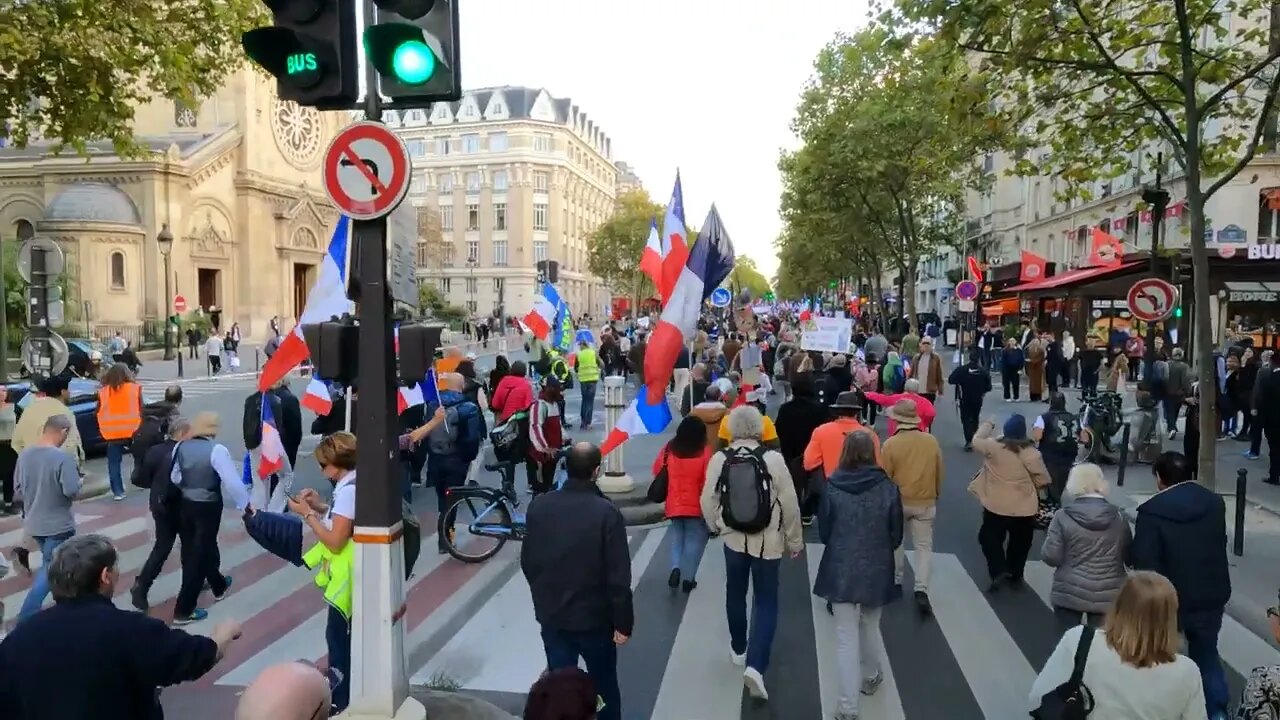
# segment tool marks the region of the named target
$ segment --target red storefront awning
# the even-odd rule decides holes
[[[1134,260],[1112,267],[1090,267],[1073,270],[1043,279],[1007,288],[1004,292],[1023,292],[1053,289],[1062,287],[1115,274],[1142,264],[1145,260]]]

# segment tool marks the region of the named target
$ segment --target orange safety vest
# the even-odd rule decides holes
[[[141,423],[140,398],[141,389],[138,384],[130,382],[122,385],[117,391],[105,386],[100,389],[98,395],[99,405],[97,413],[100,434],[105,441],[130,439]]]

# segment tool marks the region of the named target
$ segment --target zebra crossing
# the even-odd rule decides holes
[[[167,387],[176,385],[182,388],[184,399],[189,399],[229,393],[242,399],[256,390],[257,374],[240,372],[208,377],[204,376],[176,379],[145,379],[138,381],[142,388],[144,402],[153,402],[162,400]]]
[[[670,540],[666,526],[633,528],[630,534],[636,630],[619,654],[624,718],[714,720],[757,718],[816,720],[834,715],[838,692],[835,621],[810,591],[824,547],[811,542],[802,558],[782,560],[779,623],[766,683],[772,698],[764,705],[745,696],[741,669],[730,662],[724,599],[725,564],[722,544],[714,539],[708,547],[692,594],[668,589]],[[881,623],[884,682],[873,696],[861,698],[862,719],[946,718],[953,720],[1026,717],[1031,682],[1063,632],[1048,605],[1052,569],[1035,560],[1027,565],[1025,590],[987,594],[981,568],[965,555],[936,553],[932,559],[931,588],[935,615],[925,618],[906,600],[886,608]],[[544,668],[544,657],[527,585],[518,567],[519,544],[510,544],[485,564],[467,565],[435,552],[430,538],[424,538],[424,552],[406,586],[405,653],[413,684],[472,693],[518,715],[528,689]],[[246,535],[242,524],[228,513],[220,533],[222,569],[235,580],[228,595],[210,609],[210,618],[185,629],[206,634],[223,618],[242,621],[245,633],[213,671],[197,682],[171,691],[187,695],[235,693],[271,664],[293,660],[324,663],[324,604],[308,573],[265,553]],[[78,531],[103,533],[118,545],[120,576],[114,603],[129,610],[128,590],[149,552],[152,532],[144,505],[89,503],[77,508]],[[1221,652],[1235,694],[1253,667],[1280,663],[1280,652],[1228,616],[1222,629]],[[175,551],[151,591],[152,615],[168,621],[181,578]],[[0,599],[14,616],[24,597],[30,580],[16,575],[0,581]],[[22,529],[16,518],[0,519],[0,550],[21,543]],[[419,508],[425,532],[434,526],[434,514]]]

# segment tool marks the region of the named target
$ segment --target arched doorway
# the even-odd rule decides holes
[[[20,218],[14,222],[14,226],[16,239],[20,242],[25,241],[35,236],[36,232],[32,223],[26,219]]]

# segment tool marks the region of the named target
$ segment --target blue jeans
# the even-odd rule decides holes
[[[746,665],[763,674],[768,668],[772,643],[777,627],[779,607],[779,581],[780,559],[767,560],[737,552],[725,545],[726,583],[726,611],[732,649],[735,654],[746,653]],[[746,601],[749,580],[753,593],[752,612],[749,641]]]
[[[107,462],[109,481],[111,491],[115,496],[124,495],[124,486],[122,474],[122,464],[126,443],[118,441],[108,441],[107,446]]]
[[[700,517],[679,517],[671,519],[671,567],[680,569],[681,580],[694,581],[709,537],[709,531],[704,520]]]
[[[1211,611],[1187,612],[1180,619],[1181,629],[1187,641],[1187,656],[1196,663],[1201,673],[1208,718],[1215,718],[1215,712],[1225,717],[1228,708],[1229,692],[1224,671],[1218,651],[1218,642],[1224,611]]]
[[[597,715],[598,720],[620,720],[620,693],[617,674],[617,647],[614,643],[612,629],[586,632],[563,631],[543,626],[541,631],[549,671],[577,666],[580,656],[586,665],[587,671],[604,706]]]
[[[584,427],[588,426],[593,422],[594,400],[597,385],[597,381],[580,382],[581,399],[580,422]]]
[[[346,618],[335,608],[329,605],[325,633],[328,656],[328,677],[331,694],[332,707],[336,710],[345,710],[349,702],[351,654],[351,628]]]
[[[18,623],[39,612],[43,603],[50,590],[46,571],[51,561],[54,551],[63,543],[74,535],[74,530],[60,535],[33,538],[38,545],[41,555],[41,565],[34,575],[32,584],[19,611]]]

